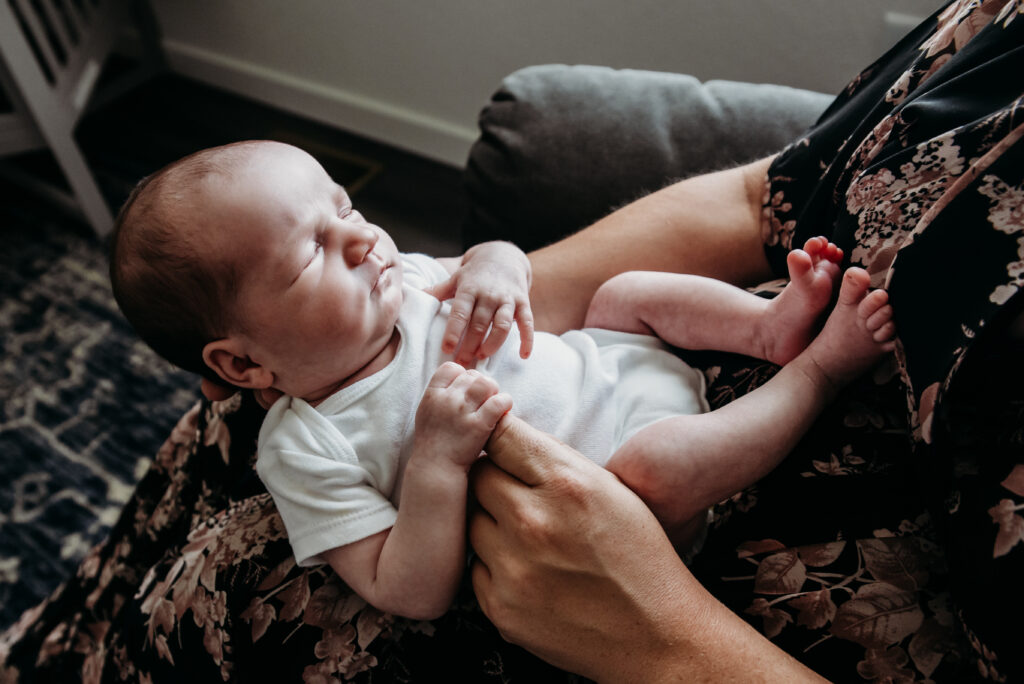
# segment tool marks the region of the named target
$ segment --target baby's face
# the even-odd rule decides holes
[[[274,387],[292,396],[313,399],[336,388],[340,382],[361,370],[391,344],[402,296],[402,273],[398,250],[389,236],[353,209],[349,196],[310,155],[294,147],[268,143],[253,163],[231,180],[206,189],[212,192],[211,222],[217,229],[215,248],[236,253],[241,277],[236,303],[250,359],[274,373]]]

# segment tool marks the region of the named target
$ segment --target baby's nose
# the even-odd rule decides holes
[[[347,263],[353,265],[357,265],[363,262],[376,244],[379,238],[377,232],[367,226],[352,226],[347,232],[343,248],[343,252]]]

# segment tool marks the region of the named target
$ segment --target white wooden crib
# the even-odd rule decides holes
[[[84,113],[123,92],[164,66],[157,27],[150,8],[143,0],[0,0],[0,82],[9,107],[0,114],[0,158],[43,147],[49,148],[56,159],[71,190],[71,194],[0,160],[0,173],[6,180],[23,184],[79,211],[101,238],[112,228],[112,214],[74,137],[75,128]],[[111,54],[121,29],[132,24],[138,32],[143,56],[139,67],[98,92],[96,86],[107,57]]]

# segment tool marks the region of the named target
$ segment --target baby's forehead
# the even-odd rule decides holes
[[[254,145],[242,150],[219,150],[196,166],[194,172],[186,168],[181,170],[183,183],[171,183],[178,197],[171,200],[179,207],[179,216],[190,223],[205,225],[220,232],[236,233],[252,223],[282,227],[303,223],[311,212],[322,211],[325,204],[341,204],[346,196],[344,191],[312,156],[297,148],[282,144],[267,143]]]

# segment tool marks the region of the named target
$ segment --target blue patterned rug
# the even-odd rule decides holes
[[[105,249],[81,224],[19,194],[16,189],[0,186],[0,323],[3,351],[0,363],[0,629],[51,592],[74,569],[88,548],[103,537],[149,462],[177,420],[199,397],[196,377],[170,367],[139,342],[119,312],[109,289]]]

